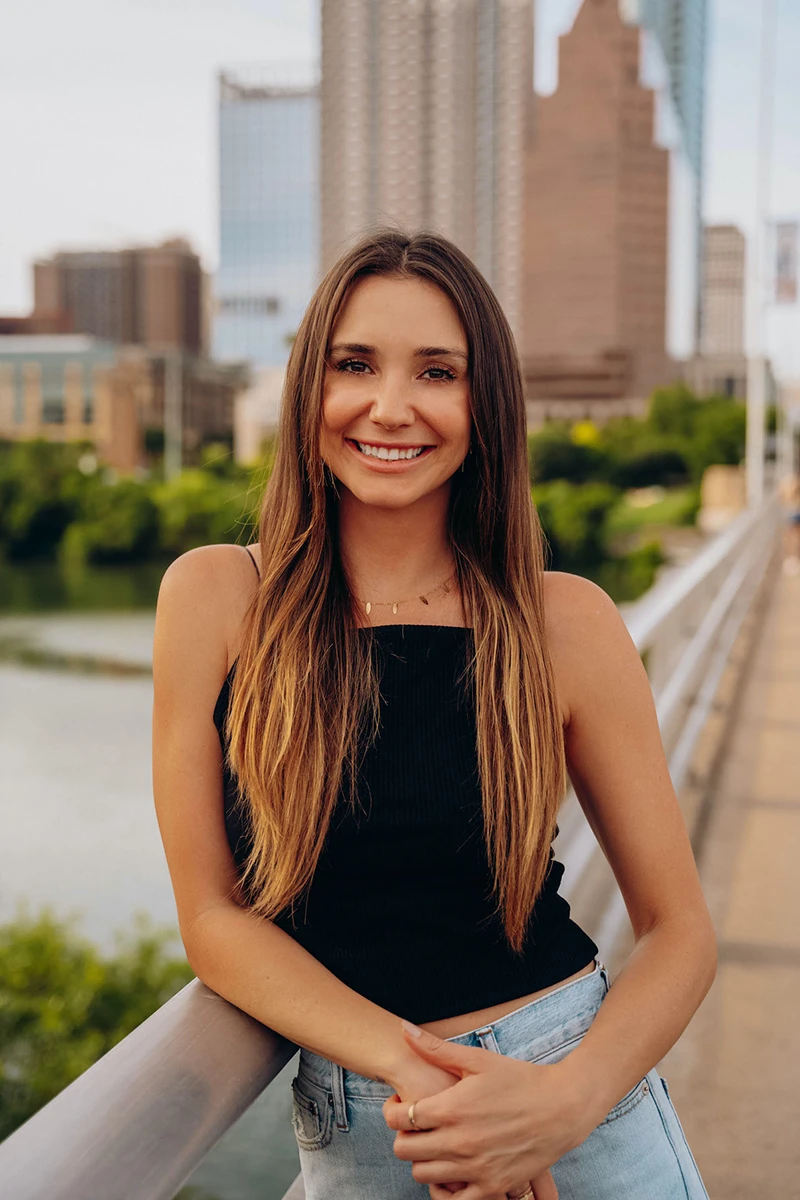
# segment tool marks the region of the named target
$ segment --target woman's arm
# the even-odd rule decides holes
[[[153,781],[157,816],[175,895],[181,935],[191,969],[214,991],[288,1039],[363,1075],[387,1080],[408,1102],[453,1084],[450,1073],[420,1061],[405,1044],[398,1018],[344,985],[286,932],[246,910],[238,890],[238,877],[224,828],[221,749],[213,718],[214,705],[228,669],[230,632],[238,629],[256,588],[255,576],[240,547],[214,545],[187,553],[170,566],[162,581],[157,610],[154,649]]]
[[[556,575],[548,579],[548,632],[558,688],[567,706],[566,749],[570,777],[587,818],[613,870],[632,923],[637,944],[616,979],[587,1035],[567,1060],[577,1085],[594,1100],[599,1119],[675,1044],[713,982],[716,969],[715,934],[702,891],[683,817],[671,782],[647,674],[616,607],[601,589],[575,576]]]
[[[633,924],[637,944],[579,1045],[557,1064],[539,1065],[444,1041],[424,1032],[405,1036],[421,1057],[459,1074],[459,1083],[441,1095],[422,1100],[415,1110],[422,1133],[411,1133],[405,1106],[388,1100],[383,1107],[388,1125],[398,1131],[394,1154],[413,1163],[414,1178],[433,1187],[455,1176],[470,1183],[464,1200],[480,1200],[527,1179],[536,1179],[565,1153],[581,1143],[677,1040],[713,981],[716,961],[715,938],[680,809],[669,776],[648,679],[637,652],[613,603],[599,588],[576,576],[547,576],[548,637],[566,729],[566,747],[570,776],[591,826],[614,871]]]

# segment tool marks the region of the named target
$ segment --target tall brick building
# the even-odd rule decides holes
[[[158,246],[116,250],[62,252],[34,264],[34,317],[39,318],[62,313],[72,331],[91,335],[111,342],[177,348],[196,354],[203,352],[202,301],[203,277],[199,259],[184,239],[175,237]]]
[[[321,260],[325,270],[348,242],[378,223],[396,222],[408,228],[434,228],[452,239],[474,260],[495,289],[515,330],[520,324],[524,157],[532,94],[534,3],[524,0],[322,0],[321,179]]]
[[[534,133],[528,153],[523,321],[520,342],[530,400],[547,412],[586,411],[591,403],[609,412],[632,408],[673,375],[666,349],[670,172],[670,152],[655,139],[656,95],[640,83],[640,30],[621,21],[618,0],[584,0],[571,31],[560,40],[559,85],[553,96],[539,98]]]

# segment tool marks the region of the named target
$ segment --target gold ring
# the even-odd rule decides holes
[[[509,1197],[509,1200],[535,1200],[534,1193],[532,1189],[529,1185],[525,1192],[515,1197]]]
[[[410,1122],[411,1126],[413,1130],[419,1130],[415,1122],[414,1115],[415,1102],[413,1102],[409,1105],[408,1112],[408,1118]]]

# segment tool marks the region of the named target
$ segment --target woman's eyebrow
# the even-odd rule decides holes
[[[467,353],[459,349],[454,349],[442,347],[423,347],[415,351],[415,357],[422,358],[448,356],[462,359],[465,363],[469,360]]]
[[[467,363],[468,359],[467,353],[459,349],[440,347],[421,347],[414,351],[414,358],[442,357],[446,356],[458,358]],[[336,343],[329,348],[331,353],[339,352],[355,354],[374,355],[378,353],[376,347],[370,345],[358,343]]]
[[[365,354],[372,354],[376,353],[376,348],[365,344],[353,343],[338,343],[330,346],[330,352],[341,352]]]

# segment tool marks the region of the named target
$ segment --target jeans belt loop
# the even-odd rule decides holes
[[[342,1067],[338,1064],[331,1062],[332,1073],[331,1084],[334,1112],[337,1128],[342,1131],[349,1131],[344,1085],[344,1075]]]
[[[475,1031],[475,1035],[478,1039],[482,1048],[496,1053],[500,1053],[493,1026],[491,1025]]]

